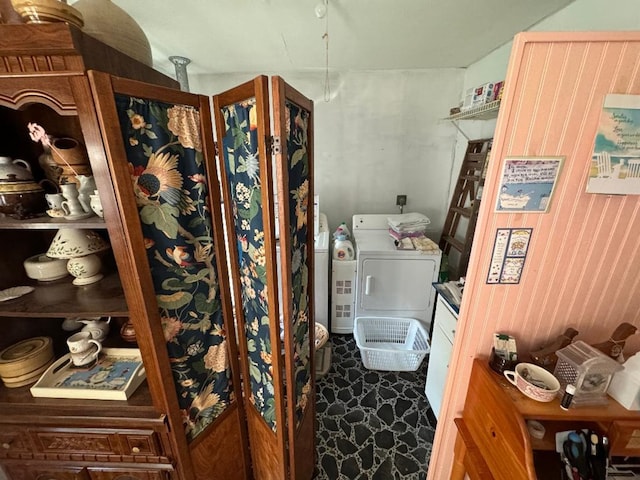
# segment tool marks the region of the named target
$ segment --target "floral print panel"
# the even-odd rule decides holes
[[[200,112],[191,106],[177,105],[116,94],[116,104],[134,192],[164,332],[187,437],[191,441],[222,413],[234,399],[220,297],[220,287],[214,248],[212,217],[209,211],[206,176],[200,131]]]
[[[285,116],[288,172],[289,182],[288,189],[289,193],[290,217],[291,266],[293,306],[291,322],[293,327],[294,363],[294,376],[296,392],[295,412],[297,425],[300,425],[311,391],[311,381],[310,344],[309,331],[310,327],[309,310],[310,299],[309,292],[309,252],[307,248],[307,237],[310,226],[308,222],[309,186],[308,126],[310,113],[297,105],[287,101],[285,105]]]
[[[249,377],[251,388],[249,395],[250,401],[273,431],[277,429],[272,362],[272,347],[269,329],[270,322],[267,292],[266,265],[267,260],[265,252],[263,216],[261,199],[262,191],[258,156],[257,115],[255,98],[220,108],[225,122],[225,133],[222,139],[222,153],[227,178],[233,216],[239,264],[231,267],[239,269],[240,287],[245,324],[245,333],[248,351]]]

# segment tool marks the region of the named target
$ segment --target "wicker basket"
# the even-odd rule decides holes
[[[418,320],[411,318],[383,317],[356,317],[354,324],[354,335],[357,345],[360,350],[363,363],[366,369],[392,371],[414,371],[418,369],[425,356],[430,350],[427,331]]]

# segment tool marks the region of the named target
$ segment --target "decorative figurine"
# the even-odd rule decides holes
[[[636,332],[637,328],[629,323],[623,321],[615,330],[611,336],[607,341],[592,345],[595,348],[601,351],[615,360],[620,360],[624,361],[624,358],[620,358],[627,338]]]
[[[565,332],[557,337],[554,341],[542,347],[538,350],[531,352],[530,355],[533,363],[538,365],[552,372],[558,360],[556,353],[556,351],[568,346],[572,341],[574,337],[578,335],[578,331],[572,328],[567,328]]]

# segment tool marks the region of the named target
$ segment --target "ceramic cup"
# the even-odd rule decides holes
[[[102,320],[101,317],[94,317],[90,318],[82,318],[78,321],[85,324],[81,331],[89,332],[94,340],[101,342],[106,338],[109,332],[109,325],[111,318],[109,316],[107,320]]]
[[[62,202],[62,210],[66,216],[72,216],[81,215],[86,213],[83,208],[79,201],[75,200],[69,201],[66,200]]]
[[[49,208],[46,213],[52,217],[59,217],[64,216],[64,212],[62,208],[62,202],[65,200],[63,195],[60,193],[46,193],[45,197]]]
[[[100,342],[93,339],[90,332],[85,331],[81,331],[70,336],[67,340],[67,344],[71,355],[71,359],[74,365],[79,366],[83,366],[93,362],[98,356],[103,347]]]
[[[557,378],[548,371],[538,365],[527,363],[518,363],[513,371],[505,370],[503,373],[507,380],[514,385],[526,396],[534,400],[542,402],[551,402],[556,396],[560,389],[560,384]]]
[[[46,193],[45,196],[48,205],[50,209],[58,210],[62,210],[62,202],[66,200],[62,193]]]
[[[79,194],[77,185],[74,183],[67,183],[60,186],[61,191],[62,189],[62,194],[66,200],[77,198]]]
[[[105,217],[104,216],[103,208],[101,203],[100,198],[97,194],[93,195],[90,195],[90,206],[94,213],[101,218]]]

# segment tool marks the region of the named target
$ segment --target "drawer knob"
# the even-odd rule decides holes
[[[2,444],[2,448],[5,449],[10,449],[10,443],[6,442],[3,442]]]
[[[133,447],[132,450],[133,453],[140,453],[140,448],[138,447]]]

